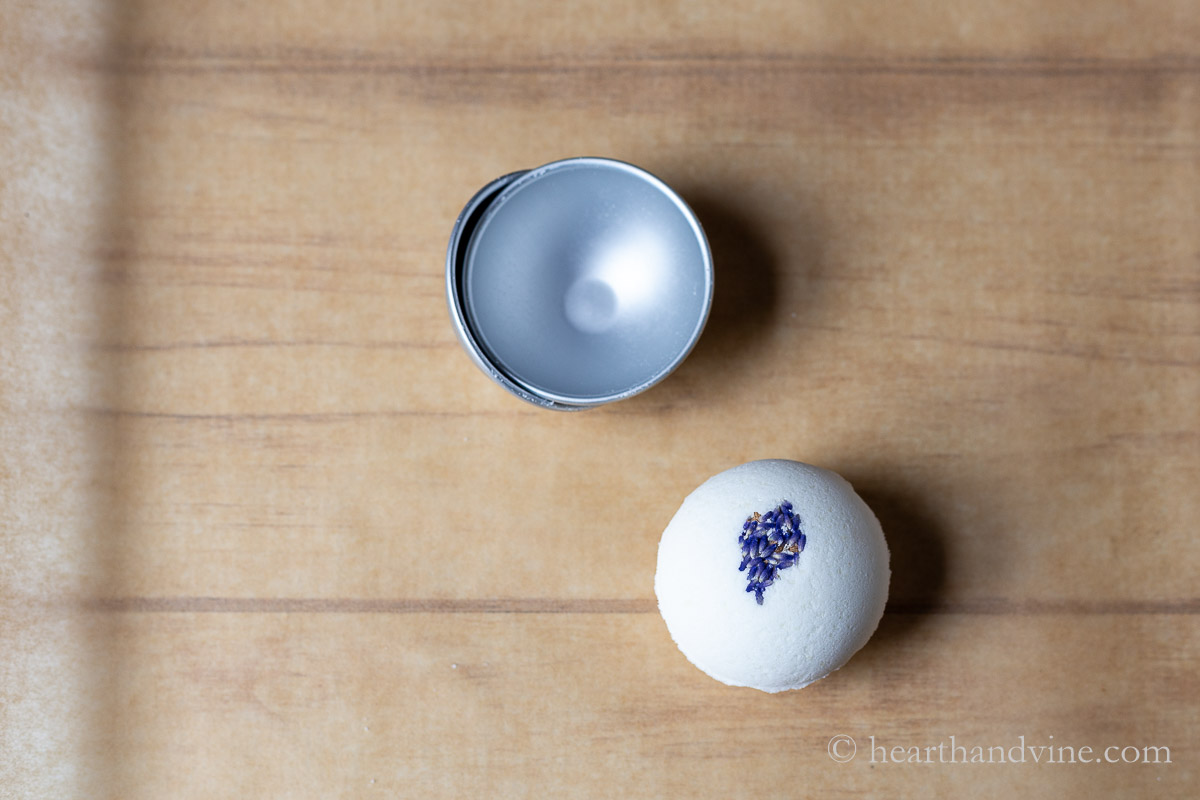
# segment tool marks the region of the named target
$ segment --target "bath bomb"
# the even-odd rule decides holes
[[[746,463],[716,475],[689,494],[665,530],[659,546],[655,586],[659,610],[676,645],[695,666],[723,683],[773,692],[802,688],[843,666],[870,638],[883,614],[890,579],[889,552],[878,520],[848,482],[835,473],[793,460],[764,460]]]

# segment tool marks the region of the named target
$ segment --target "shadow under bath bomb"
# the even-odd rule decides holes
[[[848,483],[836,473],[795,461],[766,460],[747,463],[715,475],[690,494],[665,529],[659,547],[655,586],[659,608],[670,634],[684,655],[705,673],[727,684],[774,692],[803,688],[844,665],[868,641],[883,615],[890,580],[889,553],[878,519]]]

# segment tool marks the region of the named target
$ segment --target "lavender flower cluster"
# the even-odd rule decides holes
[[[793,512],[792,504],[786,500],[773,510],[763,514],[755,512],[746,520],[738,540],[743,556],[739,570],[747,572],[747,592],[753,592],[759,605],[763,604],[764,591],[774,583],[779,571],[795,564],[806,543],[806,535],[802,532],[799,516]]]

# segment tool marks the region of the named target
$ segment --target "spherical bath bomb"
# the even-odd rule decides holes
[[[774,692],[802,688],[841,667],[871,637],[884,611],[890,577],[889,552],[878,520],[848,482],[833,472],[791,460],[764,460],[743,464],[712,477],[688,496],[664,531],[659,547],[655,587],[661,614],[671,635],[683,654],[705,673],[727,684]]]

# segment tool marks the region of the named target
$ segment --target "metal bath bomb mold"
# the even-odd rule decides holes
[[[604,158],[570,158],[501,177],[487,184],[467,203],[454,225],[447,252],[446,286],[449,311],[461,344],[481,370],[515,396],[541,407],[558,410],[579,410],[631,397],[659,383],[685,359],[699,338],[711,308],[714,280],[711,250],[699,221],[685,202],[660,179],[631,164]]]

